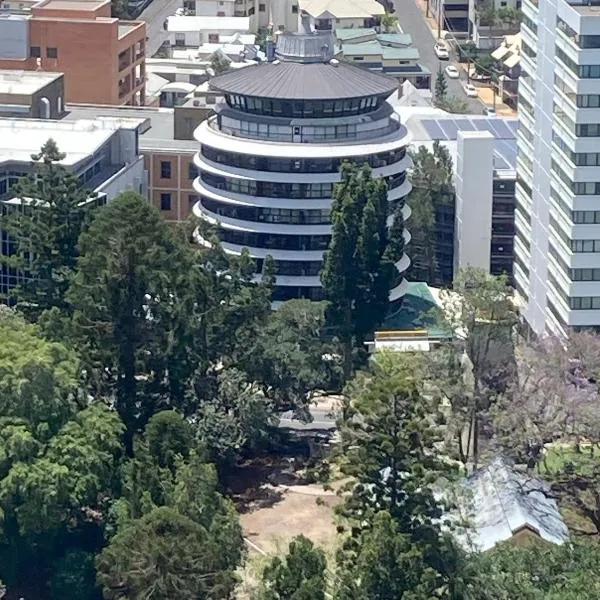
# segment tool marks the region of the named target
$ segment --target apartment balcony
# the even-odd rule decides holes
[[[131,92],[131,86],[129,81],[128,81],[121,83],[120,81],[119,86],[119,98],[121,99],[127,95]]]
[[[118,60],[118,64],[119,72],[126,70],[132,64],[131,59],[131,54],[129,49],[124,51],[119,54]]]

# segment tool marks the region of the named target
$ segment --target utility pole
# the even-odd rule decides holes
[[[442,14],[444,3],[443,5],[444,0],[437,0],[437,28],[438,30],[437,35],[437,39],[440,40],[441,36],[441,24]]]

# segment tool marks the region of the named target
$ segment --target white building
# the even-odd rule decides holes
[[[27,119],[12,119],[0,120],[0,202],[11,200],[11,187],[23,177],[33,172],[32,155],[38,153],[43,145],[51,138],[56,142],[58,149],[66,156],[59,162],[79,177],[84,186],[98,195],[105,203],[124,191],[133,190],[143,195],[147,194],[147,174],[139,147],[138,140],[143,121],[135,118],[98,118],[93,120],[63,121],[51,121]],[[15,270],[0,266],[0,294],[4,295],[17,284],[19,275]],[[9,238],[0,230],[0,253],[7,255],[9,251]]]
[[[600,8],[595,1],[569,4],[566,0],[525,0],[523,4],[521,70],[519,85],[519,110],[520,114],[516,226],[517,230],[515,276],[516,288],[523,305],[522,314],[534,333],[565,332],[572,327],[600,327]]]
[[[172,47],[198,47],[205,43],[217,44],[222,42],[224,38],[230,38],[236,34],[243,34],[249,32],[250,21],[247,17],[170,16],[167,22],[168,39]]]
[[[235,17],[235,0],[184,0],[184,9],[186,9],[190,15],[198,16],[219,17]]]
[[[340,169],[343,160],[370,163],[375,176],[388,179],[388,201],[408,219],[410,212],[403,202],[410,189],[406,174],[411,162],[405,150],[409,142],[408,132],[386,100],[396,89],[396,81],[385,76],[332,60],[334,45],[331,33],[302,35],[283,34],[278,37],[277,61],[224,74],[211,80],[211,86],[225,96],[226,102],[215,108],[216,115],[200,125],[195,134],[201,146],[195,160],[200,174],[194,183],[199,199],[193,210],[199,217],[217,226],[225,252],[239,255],[244,247],[248,248],[260,271],[263,259],[270,254],[275,261],[278,273],[274,301],[300,297],[321,298],[319,274],[324,250],[328,247],[331,235],[330,211],[334,184],[341,180]],[[398,275],[389,299],[397,300],[405,293],[406,283],[402,275],[410,262],[405,254],[396,264]],[[405,229],[405,242],[411,238]]]
[[[379,26],[381,18],[385,13],[385,7],[376,0],[299,0],[300,11],[306,25],[312,30],[325,31],[348,28],[370,28]]]

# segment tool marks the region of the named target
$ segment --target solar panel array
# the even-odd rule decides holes
[[[487,118],[472,118],[463,117],[459,118],[439,119],[424,119],[420,122],[432,140],[455,140],[459,131],[488,131],[498,139],[515,139],[518,123],[517,119]]]

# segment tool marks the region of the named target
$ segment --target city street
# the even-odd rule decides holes
[[[395,14],[398,18],[399,24],[404,32],[411,35],[414,46],[419,50],[420,58],[419,63],[430,70],[432,74],[432,92],[435,85],[435,79],[440,66],[443,70],[448,64],[456,64],[452,61],[440,61],[436,56],[433,49],[435,43],[435,39],[425,20],[423,15],[415,0],[394,0]],[[461,80],[455,80],[447,78],[448,95],[453,96],[466,101],[469,113],[481,114],[484,107],[483,103],[477,98],[468,98],[463,90]]]
[[[152,57],[158,50],[167,37],[167,33],[163,28],[163,23],[168,16],[174,15],[177,8],[183,7],[183,0],[154,0],[140,15],[137,19],[146,21],[147,25],[147,36],[148,38],[146,52],[147,57]]]

